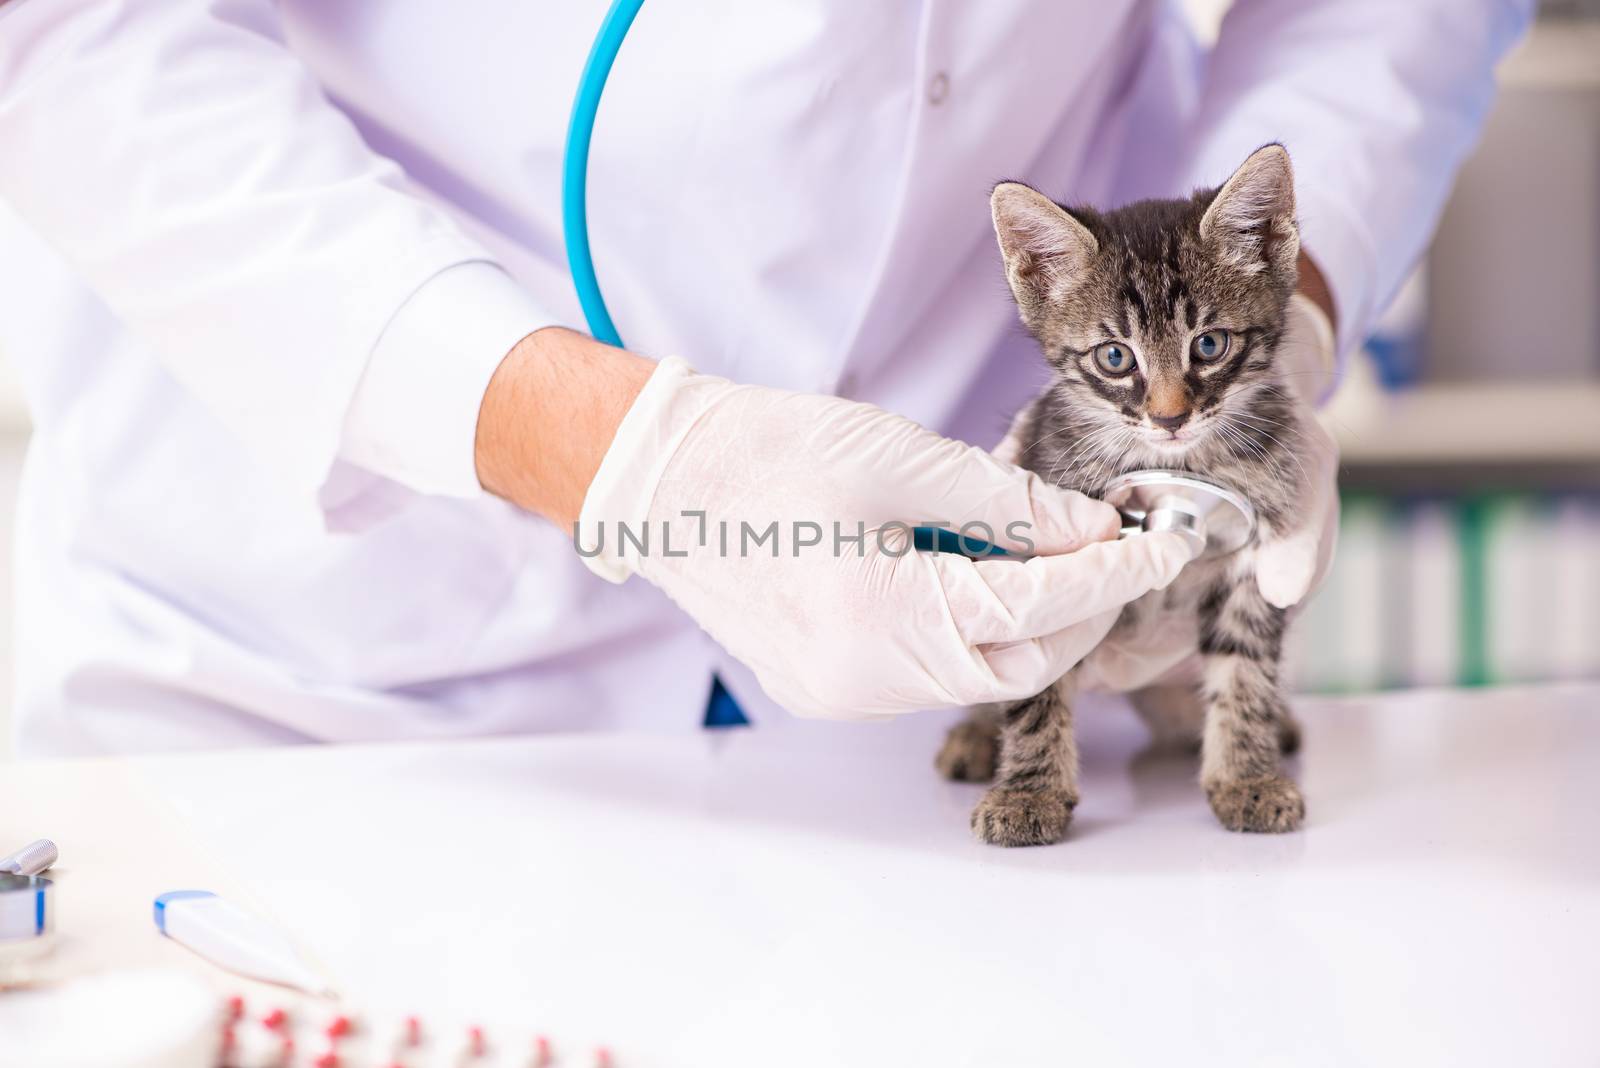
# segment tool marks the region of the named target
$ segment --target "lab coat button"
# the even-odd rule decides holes
[[[929,83],[927,93],[927,99],[931,105],[937,106],[943,103],[949,93],[950,80],[946,72],[941,71],[934,74]]]

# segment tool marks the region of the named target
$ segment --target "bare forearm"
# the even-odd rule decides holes
[[[491,380],[480,409],[475,448],[477,475],[485,489],[570,530],[578,515],[588,488],[625,414],[655,367],[651,361],[564,328],[550,327],[526,336],[504,359]]]

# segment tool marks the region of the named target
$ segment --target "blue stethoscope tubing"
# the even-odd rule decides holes
[[[592,336],[613,346],[623,345],[602,295],[596,275],[588,232],[586,182],[592,135],[603,90],[619,50],[644,0],[614,0],[604,19],[581,74],[569,124],[564,152],[562,180],[563,231],[569,267],[580,304]]]

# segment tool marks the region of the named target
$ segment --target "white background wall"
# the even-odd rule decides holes
[[[15,394],[6,394],[4,402],[7,406],[4,429],[0,429],[0,763],[9,758],[11,751],[10,713],[13,670],[13,631],[12,582],[14,571],[12,544],[13,519],[18,479],[26,443],[26,433],[18,427],[25,424],[25,417]],[[10,370],[0,360],[0,368],[9,380]]]

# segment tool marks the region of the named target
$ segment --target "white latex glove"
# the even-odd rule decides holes
[[[577,532],[580,552],[604,548],[588,564],[615,582],[635,572],[662,589],[728,651],[752,668],[771,698],[797,714],[845,718],[1023,698],[1052,684],[1101,641],[1125,603],[1170,582],[1188,560],[1188,547],[1176,534],[1115,541],[1120,517],[1104,503],[1048,486],[1036,476],[872,406],[836,398],[741,385],[695,373],[679,359],[661,363],[627,414],[585,498]],[[1039,553],[1030,560],[973,559],[909,550],[909,525],[986,523],[1003,548]],[[776,522],[776,540],[741,546],[742,523],[758,536]],[[863,542],[834,542],[835,523],[845,539],[865,531]],[[618,545],[619,521],[636,533]],[[648,530],[648,552],[636,544],[640,530]]]
[[[1283,532],[1264,528],[1256,559],[1257,581],[1263,597],[1278,608],[1289,608],[1300,603],[1321,586],[1330,567],[1337,541],[1340,511],[1337,481],[1339,454],[1336,442],[1315,417],[1315,408],[1335,382],[1336,351],[1334,329],[1323,311],[1310,299],[1298,293],[1291,298],[1285,335],[1274,358],[1281,386],[1293,394],[1297,404],[1304,451],[1300,454],[1310,480],[1297,527]]]
[[[1301,458],[1310,480],[1295,528],[1281,531],[1263,526],[1256,554],[1256,581],[1265,600],[1280,608],[1293,608],[1309,596],[1325,579],[1336,547],[1339,519],[1337,484],[1338,454],[1337,444],[1314,417],[1314,407],[1334,379],[1335,337],[1326,315],[1310,299],[1298,294],[1291,298],[1285,334],[1275,358],[1280,387],[1292,395],[1299,410],[1299,433],[1303,435]],[[1125,693],[1147,686],[1189,686],[1200,678],[1197,622],[1192,613],[1152,618],[1137,630],[1106,641],[1086,658],[1080,681],[1085,688]]]

